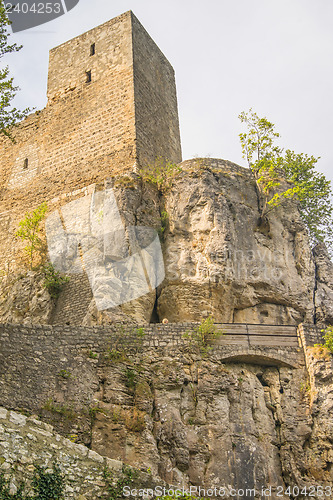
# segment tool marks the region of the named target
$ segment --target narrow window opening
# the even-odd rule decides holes
[[[93,43],[92,45],[91,43],[90,50],[90,56],[96,55],[95,54],[95,43]]]
[[[91,81],[91,71],[86,71],[86,83],[90,83]]]
[[[28,168],[28,158],[25,158],[23,168],[26,169]]]

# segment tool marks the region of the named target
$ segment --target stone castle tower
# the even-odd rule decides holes
[[[3,237],[0,244],[0,252],[4,261],[13,261],[11,243],[19,221],[27,210],[32,210],[43,201],[53,204],[67,196],[64,202],[68,202],[72,193],[76,196],[89,185],[101,182],[119,172],[131,172],[136,165],[144,166],[162,157],[178,164],[181,160],[181,151],[174,70],[157,46],[133,14],[129,11],[55,48],[50,51],[48,83],[48,102],[46,108],[31,115],[19,125],[15,131],[16,144],[11,143],[8,139],[0,139],[0,176],[1,188],[0,211],[0,227]]]

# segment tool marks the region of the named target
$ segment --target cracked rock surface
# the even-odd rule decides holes
[[[183,171],[166,187],[159,192],[155,184],[143,181],[141,177],[133,173],[115,178],[107,184],[114,192],[121,218],[125,228],[136,226],[152,228],[159,231],[164,260],[165,278],[158,288],[134,300],[108,310],[98,311],[90,293],[81,293],[88,285],[74,280],[65,286],[60,298],[61,310],[52,320],[54,324],[104,325],[125,320],[141,323],[160,321],[165,318],[172,322],[197,321],[210,314],[219,322],[282,324],[292,324],[320,322],[327,324],[333,322],[333,266],[323,245],[318,245],[312,252],[306,230],[303,224],[296,204],[291,202],[272,211],[264,224],[260,219],[258,196],[250,171],[225,160],[201,159],[185,161],[181,164]],[[35,315],[30,314],[31,303],[26,311],[21,307],[19,321],[37,317],[39,323],[50,323],[49,305],[36,290],[31,289],[29,300],[37,303],[39,309],[46,308]],[[0,312],[3,321],[16,321],[13,300],[3,302]],[[16,301],[20,299],[21,289],[15,289]],[[76,299],[73,303],[73,292]]]

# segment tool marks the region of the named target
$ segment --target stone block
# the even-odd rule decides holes
[[[104,463],[104,457],[103,457],[97,453],[91,450],[89,450],[88,454],[88,458],[92,460],[96,461],[100,463]]]
[[[10,412],[9,421],[13,423],[20,426],[24,426],[27,422],[27,417],[24,415],[12,411]]]
[[[123,464],[121,461],[108,458],[106,458],[106,465],[109,469],[120,472],[122,470]]]
[[[82,456],[86,457],[88,454],[89,449],[85,446],[81,444],[77,444],[75,443],[73,447],[73,451],[74,451]]]
[[[5,408],[1,407],[0,408],[0,419],[6,419],[7,417],[8,412]]]

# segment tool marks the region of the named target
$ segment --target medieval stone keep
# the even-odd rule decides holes
[[[68,198],[61,203],[67,202],[71,193],[95,183],[102,182],[120,172],[131,172],[140,165],[152,164],[157,158],[165,158],[175,163],[181,162],[181,152],[175,80],[173,68],[131,11],[118,17],[50,51],[48,83],[48,102],[46,108],[31,115],[16,129],[16,145],[7,140],[1,140],[0,147],[1,194],[0,219],[3,236],[0,243],[2,262],[14,262],[12,247],[12,236],[22,215],[43,201],[56,203],[55,198],[67,194]]]
[[[131,11],[65,43],[50,51],[47,107],[29,116],[15,130],[16,143],[0,139],[0,492],[6,483],[13,496],[23,479],[29,491],[36,463],[50,473],[58,462],[63,478],[64,499],[88,500],[121,498],[123,484],[139,492],[142,488],[203,488],[206,492],[218,489],[213,498],[333,499],[333,378],[332,353],[322,345],[324,327],[333,323],[333,265],[323,244],[312,249],[297,206],[290,201],[269,215],[261,225],[258,194],[251,171],[224,159],[203,158],[182,161],[174,70]],[[44,202],[49,206],[44,230],[57,228],[47,259],[64,260],[69,279],[55,296],[45,284],[45,269],[27,266],[22,242],[15,236],[23,216]],[[133,284],[139,288],[144,274],[150,289],[111,308],[99,308],[95,290],[110,290],[112,265],[123,271],[134,256],[144,272],[134,274]],[[152,241],[159,252],[148,252],[151,232],[159,236]],[[140,245],[131,247],[132,228]],[[160,175],[164,163],[170,169]],[[163,495],[149,492],[146,498]],[[118,296],[123,293],[119,279]]]

